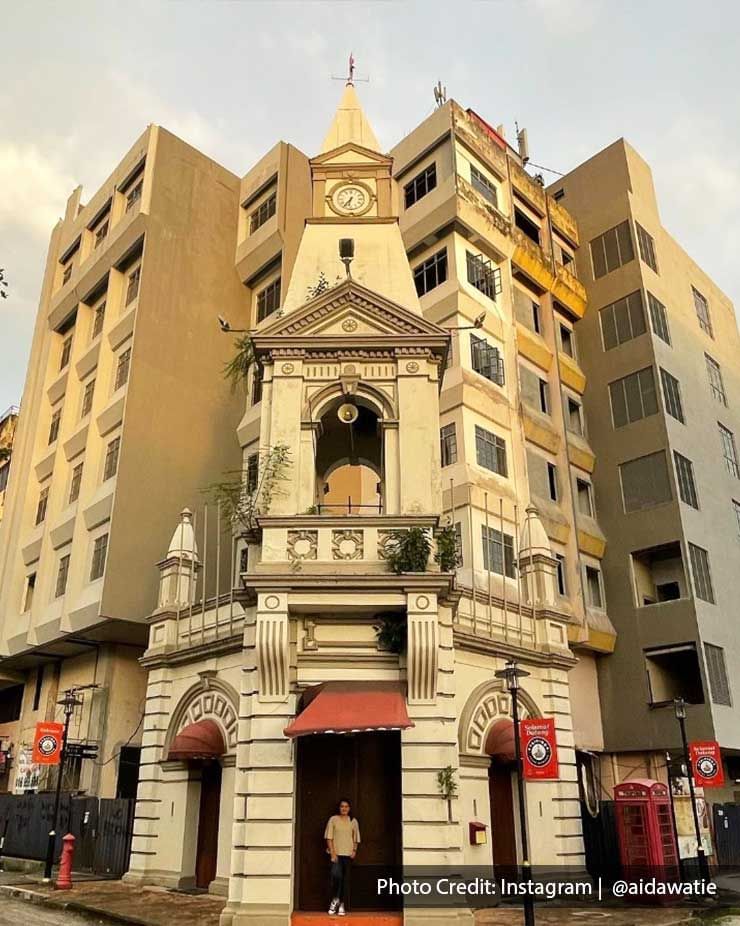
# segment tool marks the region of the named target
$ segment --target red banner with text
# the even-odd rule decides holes
[[[550,780],[559,778],[555,724],[554,718],[537,718],[520,721],[521,744],[524,775],[525,779],[534,780]]]
[[[61,754],[64,728],[62,723],[48,722],[40,722],[36,725],[32,757],[32,761],[37,764],[48,765],[54,765],[59,764]]]
[[[724,775],[719,744],[714,741],[697,741],[689,744],[689,754],[695,782],[697,786],[710,787],[720,787],[724,785]]]

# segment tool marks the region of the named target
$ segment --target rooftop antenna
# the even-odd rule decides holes
[[[348,61],[348,71],[347,75],[343,77],[331,75],[331,79],[344,81],[346,86],[353,86],[357,82],[369,82],[369,78],[363,78],[355,77],[355,60],[352,52],[350,53]]]
[[[522,160],[523,166],[527,164],[530,158],[529,154],[528,139],[528,134],[526,128],[519,129],[518,123],[515,122],[518,151]]]
[[[442,107],[446,103],[447,99],[447,92],[446,87],[443,87],[440,79],[437,84],[434,88],[434,94],[435,100],[437,107]]]

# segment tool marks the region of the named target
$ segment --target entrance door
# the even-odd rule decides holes
[[[489,771],[489,794],[491,814],[493,864],[495,868],[514,868],[517,864],[517,857],[511,765],[492,761]]]
[[[304,911],[325,910],[330,898],[329,871],[330,866],[324,835],[327,819],[335,813],[340,798],[347,798],[352,803],[352,814],[357,818],[361,835],[361,844],[351,870],[349,908],[353,910],[379,909],[383,906],[376,896],[375,882],[379,874],[378,866],[400,868],[402,811],[401,800],[401,763],[400,732],[385,732],[337,735],[324,734],[301,737],[298,742],[297,774],[296,909]],[[397,908],[399,899],[389,898],[385,903],[386,908]]]
[[[212,881],[216,878],[221,784],[222,770],[218,762],[210,762],[203,765],[202,770],[197,846],[195,881],[198,888],[207,889]]]

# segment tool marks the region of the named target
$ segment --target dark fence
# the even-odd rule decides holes
[[[593,878],[600,877],[607,879],[619,877],[620,867],[620,855],[616,823],[614,801],[599,801],[599,813],[594,817],[589,813],[582,801],[582,822],[587,871]]]
[[[102,875],[119,876],[127,870],[130,853],[135,801],[131,799],[99,799],[95,797],[74,797],[64,793],[61,799],[55,858],[60,854],[62,837],[71,832],[76,838],[74,864],[75,870],[85,870]],[[54,794],[13,795],[0,794],[0,839],[3,843],[0,855],[44,861],[54,808]]]
[[[712,806],[714,835],[717,854],[717,861],[719,865],[731,867],[740,867],[740,804],[733,803],[717,804]]]

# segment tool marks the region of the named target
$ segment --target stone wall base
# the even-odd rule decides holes
[[[227,904],[220,917],[220,926],[290,926],[291,920],[291,911],[288,905]]]
[[[195,880],[194,876],[184,877],[176,872],[154,869],[139,870],[135,869],[127,872],[123,875],[122,881],[128,884],[138,886],[148,885],[187,890],[195,887]]]
[[[474,926],[474,915],[471,910],[466,909],[410,908],[404,909],[404,926],[442,926]]]

